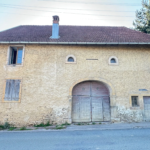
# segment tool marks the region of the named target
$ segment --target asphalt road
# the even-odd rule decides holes
[[[150,129],[130,129],[126,130],[107,130],[75,131],[56,131],[36,132],[1,132],[0,135],[0,150],[150,150]]]

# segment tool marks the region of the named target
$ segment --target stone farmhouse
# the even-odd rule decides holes
[[[83,122],[133,122],[150,121],[150,35],[129,29],[125,27],[88,26],[63,26],[59,25],[59,16],[53,16],[53,26],[20,26],[0,32],[0,123],[8,122],[17,126],[26,125],[30,125],[42,122],[61,123],[66,122],[70,123]]]

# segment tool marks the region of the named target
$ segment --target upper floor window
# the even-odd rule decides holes
[[[114,56],[113,56],[109,58],[109,65],[118,65],[118,58]]]
[[[116,61],[113,57],[111,60],[111,63],[116,63]]]
[[[23,56],[23,47],[10,47],[9,56],[9,65],[21,65],[22,64]]]
[[[73,55],[68,55],[66,58],[66,63],[76,63],[76,57]]]
[[[74,62],[74,58],[73,57],[69,57],[68,60],[68,62]]]

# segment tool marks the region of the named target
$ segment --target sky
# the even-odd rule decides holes
[[[54,15],[58,15],[60,19],[59,25],[68,25],[101,26],[125,26],[131,28],[133,27],[133,22],[135,18],[135,14],[136,10],[140,10],[142,8],[141,1],[143,0],[24,0],[26,1],[20,0],[0,0],[0,31],[6,30],[13,27],[21,25],[52,25],[52,16]]]

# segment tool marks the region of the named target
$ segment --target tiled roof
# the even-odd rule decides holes
[[[150,35],[124,27],[117,27],[97,26],[61,26],[60,24],[59,31],[60,39],[49,39],[52,34],[52,26],[20,26],[10,29],[0,32],[0,42],[21,42],[19,41],[26,42],[94,42],[92,43],[99,42],[105,42],[109,43],[113,42],[126,43],[126,42],[130,43],[135,42],[139,43],[140,42],[146,42],[144,43],[150,42]]]

